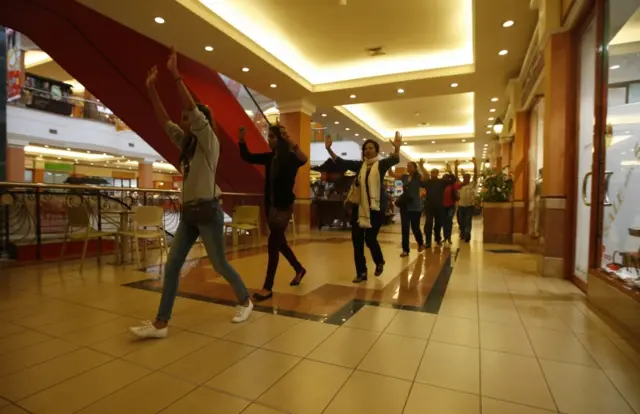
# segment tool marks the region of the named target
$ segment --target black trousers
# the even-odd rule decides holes
[[[370,210],[370,216],[371,228],[360,228],[357,222],[358,220],[357,205],[351,217],[352,239],[354,254],[354,258],[357,275],[361,275],[367,272],[366,260],[364,250],[365,245],[369,248],[374,262],[377,265],[384,264],[384,259],[382,251],[377,238],[380,229],[384,220],[384,212]]]
[[[270,234],[268,240],[268,261],[266,277],[263,287],[266,290],[271,291],[273,288],[274,281],[279,261],[279,254],[282,254],[297,273],[302,271],[302,266],[291,249],[286,239],[286,231],[292,212],[291,210],[276,210],[270,209],[268,223]],[[275,215],[281,215],[279,219]]]
[[[403,252],[410,252],[410,245],[409,241],[410,235],[410,228],[413,233],[415,239],[419,246],[423,246],[424,242],[422,232],[420,227],[421,211],[408,211],[401,209],[402,246]]]
[[[444,221],[445,210],[444,207],[429,207],[425,210],[426,218],[425,228],[424,230],[426,245],[430,245],[433,238],[436,243],[440,243],[442,240],[442,229]]]

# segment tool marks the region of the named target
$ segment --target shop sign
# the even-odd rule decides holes
[[[7,101],[12,101],[20,98],[21,94],[22,64],[22,52],[20,48],[20,34],[12,29],[6,28],[7,60]]]
[[[67,172],[73,172],[73,164],[57,163],[45,163],[44,166],[46,171]]]

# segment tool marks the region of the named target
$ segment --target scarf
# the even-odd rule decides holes
[[[358,209],[358,223],[361,228],[371,228],[370,210],[380,211],[380,181],[379,160],[376,156],[375,158],[367,159],[362,164],[358,179],[360,184],[360,201]],[[367,181],[367,172],[369,172]],[[367,192],[367,186],[369,191]]]

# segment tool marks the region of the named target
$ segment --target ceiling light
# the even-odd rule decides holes
[[[210,52],[214,50],[215,49],[211,46],[206,46],[205,49],[205,51]]]
[[[251,70],[247,67],[243,67],[242,70],[244,72],[248,72]]]
[[[357,97],[355,96],[357,95],[353,94],[351,96],[350,94],[350,99],[354,99]]]
[[[498,54],[501,56],[507,55],[508,54],[508,50],[504,49],[502,50],[500,50]]]
[[[347,127],[347,128],[344,129],[347,131],[349,131],[351,129]]]
[[[489,135],[491,134],[491,131],[486,131],[486,134]]]
[[[71,149],[70,148],[66,148],[67,151],[71,151]]]
[[[493,117],[488,118],[489,121],[492,121],[496,119]]]
[[[610,70],[615,70],[620,68],[620,65],[614,65],[610,67]]]
[[[466,139],[463,139],[462,142],[466,142]]]
[[[354,135],[357,137],[360,135],[357,133]]]
[[[328,114],[324,113],[320,115],[323,117],[327,117],[327,115]]]
[[[397,90],[398,95],[399,94],[403,94],[405,92],[404,89],[400,88]]]
[[[415,116],[419,116],[421,114],[419,112],[415,112],[414,114]]]
[[[492,113],[496,112],[496,109],[493,108],[488,111]]]
[[[277,84],[271,84],[270,87],[273,88],[277,88]]]
[[[435,144],[437,142],[435,141],[431,141],[432,144]]]
[[[493,102],[497,102],[499,99],[496,97],[494,97],[490,100]]]
[[[508,20],[506,21],[501,25],[506,28],[511,27],[514,25],[514,21],[512,20]]]
[[[153,20],[157,23],[160,24],[164,24],[165,22],[165,20],[161,17],[157,17]]]
[[[487,128],[491,128],[494,126],[492,125],[487,125]]]
[[[488,144],[484,144],[484,147],[488,147]]]
[[[45,148],[49,148],[49,145],[45,145]]]
[[[339,123],[339,121],[335,121],[334,124],[338,125]]]
[[[453,88],[455,88],[459,86],[458,83],[452,83],[450,86]]]
[[[498,135],[499,135],[503,132],[504,126],[504,125],[501,119],[499,118],[498,118],[493,126],[493,131]]]

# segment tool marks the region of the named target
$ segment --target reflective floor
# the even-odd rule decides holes
[[[232,325],[228,289],[195,249],[181,282],[182,296],[177,300],[169,338],[146,342],[132,338],[126,329],[140,319],[152,318],[158,305],[158,267],[150,267],[146,272],[87,261],[81,274],[78,262],[5,269],[0,277],[0,413],[167,413],[268,414],[347,413],[528,414],[556,412],[581,414],[640,413],[640,353],[586,304],[584,295],[569,282],[535,276],[536,257],[524,253],[500,252],[514,247],[484,245],[479,241],[400,259],[399,229],[393,225],[381,234],[387,265],[384,275],[361,286],[350,285],[353,274],[352,251],[347,233],[325,232],[299,236],[293,248],[310,272],[300,288],[289,287],[293,272],[282,259],[273,301],[265,302],[246,324]],[[229,255],[250,289],[261,288],[267,253],[257,247]]]

